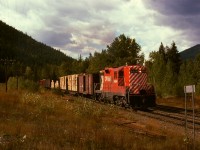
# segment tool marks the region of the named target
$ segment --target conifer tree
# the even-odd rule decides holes
[[[170,48],[166,48],[167,61],[171,61],[172,64],[171,65],[173,72],[174,73],[178,74],[180,67],[181,62],[180,60],[180,56],[178,52],[177,47],[174,41],[173,41]]]
[[[173,64],[174,63],[170,60],[169,59],[166,65],[166,70],[163,82],[162,83],[162,95],[167,97],[168,96],[175,96],[176,94],[176,90],[178,75],[176,74],[174,74],[172,66]]]
[[[194,82],[195,86],[196,85],[200,83],[200,55],[199,55],[195,58],[194,62],[194,66],[192,71]]]
[[[159,48],[159,53],[161,56],[163,60],[164,62],[165,60],[165,64],[167,60],[166,59],[166,54],[165,49],[162,42],[161,43],[161,44]]]

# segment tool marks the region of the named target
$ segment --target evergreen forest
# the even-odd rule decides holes
[[[96,52],[83,59],[81,55],[77,59],[67,56],[63,53],[35,40],[29,36],[0,21],[0,76],[0,82],[4,82],[9,77],[13,77],[20,76],[22,79],[36,82],[41,79],[46,78],[44,79],[58,80],[59,76],[62,76],[77,73],[97,73],[106,67],[117,67],[128,64],[130,65],[137,64],[144,64],[148,67],[149,82],[155,86],[157,96],[161,97],[182,96],[184,95],[184,85],[196,85],[196,94],[200,96],[200,55],[197,54],[194,59],[182,59],[175,42],[172,42],[170,46],[166,46],[161,43],[157,50],[150,52],[149,59],[145,61],[141,46],[136,41],[136,39],[131,38],[123,34],[120,35],[113,40],[113,42],[100,52]]]

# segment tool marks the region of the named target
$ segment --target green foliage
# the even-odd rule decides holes
[[[161,97],[176,96],[178,93],[177,89],[178,85],[178,79],[180,64],[180,57],[175,43],[173,42],[171,46],[171,47],[166,46],[165,48],[161,42],[161,44],[158,51],[156,52],[151,52],[149,56],[150,58],[150,60],[146,62],[146,65],[148,69],[149,75],[149,81],[153,84],[154,84],[156,90],[157,96]]]
[[[141,50],[141,49],[140,45],[136,43],[135,39],[130,39],[132,38],[127,37],[123,34],[118,37],[115,38],[113,42],[109,45],[108,44],[107,49],[103,50],[102,51],[101,53],[95,52],[93,56],[91,54],[87,60],[89,61],[89,65],[87,70],[85,71],[91,73],[96,73],[105,68],[106,67],[117,67],[128,64],[130,65],[137,64],[135,63],[143,64],[144,60],[144,54],[139,54]]]
[[[181,63],[180,57],[180,53],[179,55],[175,42],[172,42],[171,47],[166,46],[165,48],[161,42],[161,44],[158,51],[156,53],[155,51],[150,53],[149,57],[150,57],[149,61],[145,62],[148,69],[149,75],[149,82],[150,82],[154,85],[156,90],[157,96],[162,97],[180,96],[184,96],[184,92],[183,90],[185,85],[196,85],[196,95],[200,95],[200,55],[198,56],[193,60],[189,60],[183,61],[183,59]]]
[[[141,49],[140,45],[136,43],[135,39],[130,39],[132,38],[127,37],[123,34],[118,37],[115,38],[113,42],[109,45],[107,47],[108,54],[111,59],[111,65],[114,66],[119,66],[127,64],[125,63],[132,64],[136,64],[138,58],[143,57],[138,53],[142,50]]]
[[[24,90],[28,90],[33,92],[37,92],[39,89],[39,84],[31,80],[27,79],[25,79],[21,77],[18,78],[18,82],[17,83],[17,78],[15,77],[10,77],[8,81],[8,88],[12,90],[13,89],[17,89],[17,85],[18,87],[18,89]]]
[[[167,60],[172,62],[171,65],[171,66],[173,73],[179,74],[177,73],[179,73],[180,65],[181,65],[180,54],[178,52],[177,47],[175,43],[176,42],[172,42],[171,47],[169,48],[167,48],[167,53],[166,51],[167,59]]]
[[[110,61],[111,57],[110,59],[106,50],[102,50],[102,52],[101,53],[95,52],[93,57],[92,55],[89,59],[90,60],[88,69],[87,70],[88,73],[98,73],[98,72],[106,67],[110,66]]]

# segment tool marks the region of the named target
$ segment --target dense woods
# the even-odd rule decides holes
[[[184,96],[184,86],[187,85],[196,85],[196,94],[199,95],[200,93],[200,55],[196,55],[195,59],[183,59],[177,49],[175,42],[172,42],[171,46],[164,46],[162,42],[161,44],[157,51],[155,51],[151,52],[149,56],[150,58],[147,62],[146,60],[146,65],[148,69],[149,77],[149,83],[150,81],[154,85],[156,90],[157,96],[161,97],[180,96]]]
[[[37,81],[44,78],[48,78],[52,80],[57,80],[59,76],[67,75],[75,73],[97,73],[106,67],[117,67],[123,65],[144,64],[144,55],[141,46],[133,39],[122,34],[114,39],[113,42],[100,52],[96,52],[83,59],[81,55],[77,60],[67,56],[63,53],[35,40],[29,36],[11,27],[0,21],[0,58],[1,62],[0,69],[0,81],[5,83],[5,71],[7,72],[7,76],[20,76],[24,79],[27,79],[33,81]],[[179,53],[175,42],[172,42],[170,46],[165,46],[162,42],[157,50],[150,52],[149,59],[145,63],[148,69],[149,78],[149,82],[155,86],[157,96],[163,97],[176,96],[181,96],[184,94],[183,89],[184,85],[196,84],[196,92],[198,96],[200,93],[200,55],[195,54],[195,59],[190,59],[185,57]],[[4,60],[16,60],[11,64],[5,64]],[[195,48],[199,49],[199,44]]]

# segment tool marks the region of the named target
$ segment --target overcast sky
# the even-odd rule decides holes
[[[179,52],[200,43],[200,0],[111,0],[107,1],[97,0],[0,0],[0,20],[31,36],[38,41],[42,42],[57,49],[59,49],[66,54],[77,59],[80,54],[84,57],[87,57],[89,53],[99,52],[103,49],[112,42],[114,38],[124,33],[125,35],[135,39],[137,43],[141,46],[143,52],[146,58],[148,58],[150,52],[158,49],[161,42],[166,46],[166,45],[170,46],[173,40],[177,45]]]

